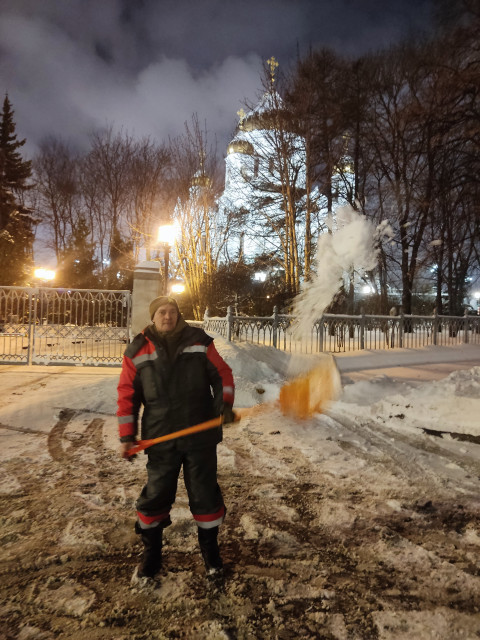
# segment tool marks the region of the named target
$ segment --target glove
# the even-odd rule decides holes
[[[223,409],[223,424],[227,424],[231,423],[235,421],[235,413],[233,412],[233,408],[231,404],[225,403]]]
[[[126,442],[121,442],[119,452],[121,457],[131,462],[136,458],[136,455],[129,456],[127,452],[130,449],[135,446],[135,442],[133,441],[128,441]]]

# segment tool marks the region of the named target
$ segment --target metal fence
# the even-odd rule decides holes
[[[116,366],[121,364],[123,354],[130,335],[131,311],[131,291],[5,287],[0,287],[0,364],[62,364]],[[461,316],[418,316],[412,315],[386,316],[361,314],[357,316],[325,314],[312,325],[310,336],[302,341],[295,338],[293,316],[281,314],[275,309],[271,317],[251,317],[234,315],[230,307],[225,318],[205,316],[204,322],[194,322],[206,330],[219,333],[228,340],[241,341],[273,347],[286,351],[307,353],[324,352],[336,353],[367,349],[417,348],[432,345],[480,344],[480,316],[465,315]]]
[[[0,363],[21,364],[73,364],[115,366],[121,363],[125,346],[128,341],[131,316],[131,295],[130,291],[39,288],[22,288],[5,286],[0,288]]]
[[[234,315],[230,307],[225,318],[206,316],[201,326],[207,331],[217,332],[228,340],[241,341],[270,346],[287,351],[297,351],[305,353],[326,352],[336,353],[367,349],[418,348],[430,345],[450,346],[467,343],[480,344],[480,317],[468,315],[460,316],[446,316],[440,315],[426,316],[408,315],[388,316],[363,314],[354,316],[346,315],[325,314],[314,323],[309,337],[300,341],[294,337],[294,316],[279,314],[275,307],[272,317],[251,317]]]

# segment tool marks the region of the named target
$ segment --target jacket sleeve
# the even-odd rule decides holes
[[[233,405],[235,389],[232,371],[228,364],[222,358],[216,349],[212,340],[207,349],[207,355],[208,367],[210,378],[210,382],[213,389],[215,408],[218,413],[222,413],[224,404]]]
[[[118,409],[117,411],[119,434],[121,442],[134,441],[137,434],[138,420],[138,416],[141,404],[141,394],[136,388],[135,380],[136,376],[136,368],[132,361],[128,356],[124,356],[122,364],[122,368],[119,381],[117,388],[118,394]]]

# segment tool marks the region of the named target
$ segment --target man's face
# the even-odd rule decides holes
[[[177,323],[178,317],[178,312],[175,306],[167,303],[167,304],[160,306],[156,311],[153,317],[153,321],[155,326],[158,331],[163,332],[172,331],[175,327]]]

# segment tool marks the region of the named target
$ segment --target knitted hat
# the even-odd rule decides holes
[[[159,307],[168,304],[173,305],[176,309],[180,316],[179,308],[177,302],[174,298],[167,296],[160,296],[151,301],[149,307],[149,311],[151,319],[153,320],[153,317]]]

